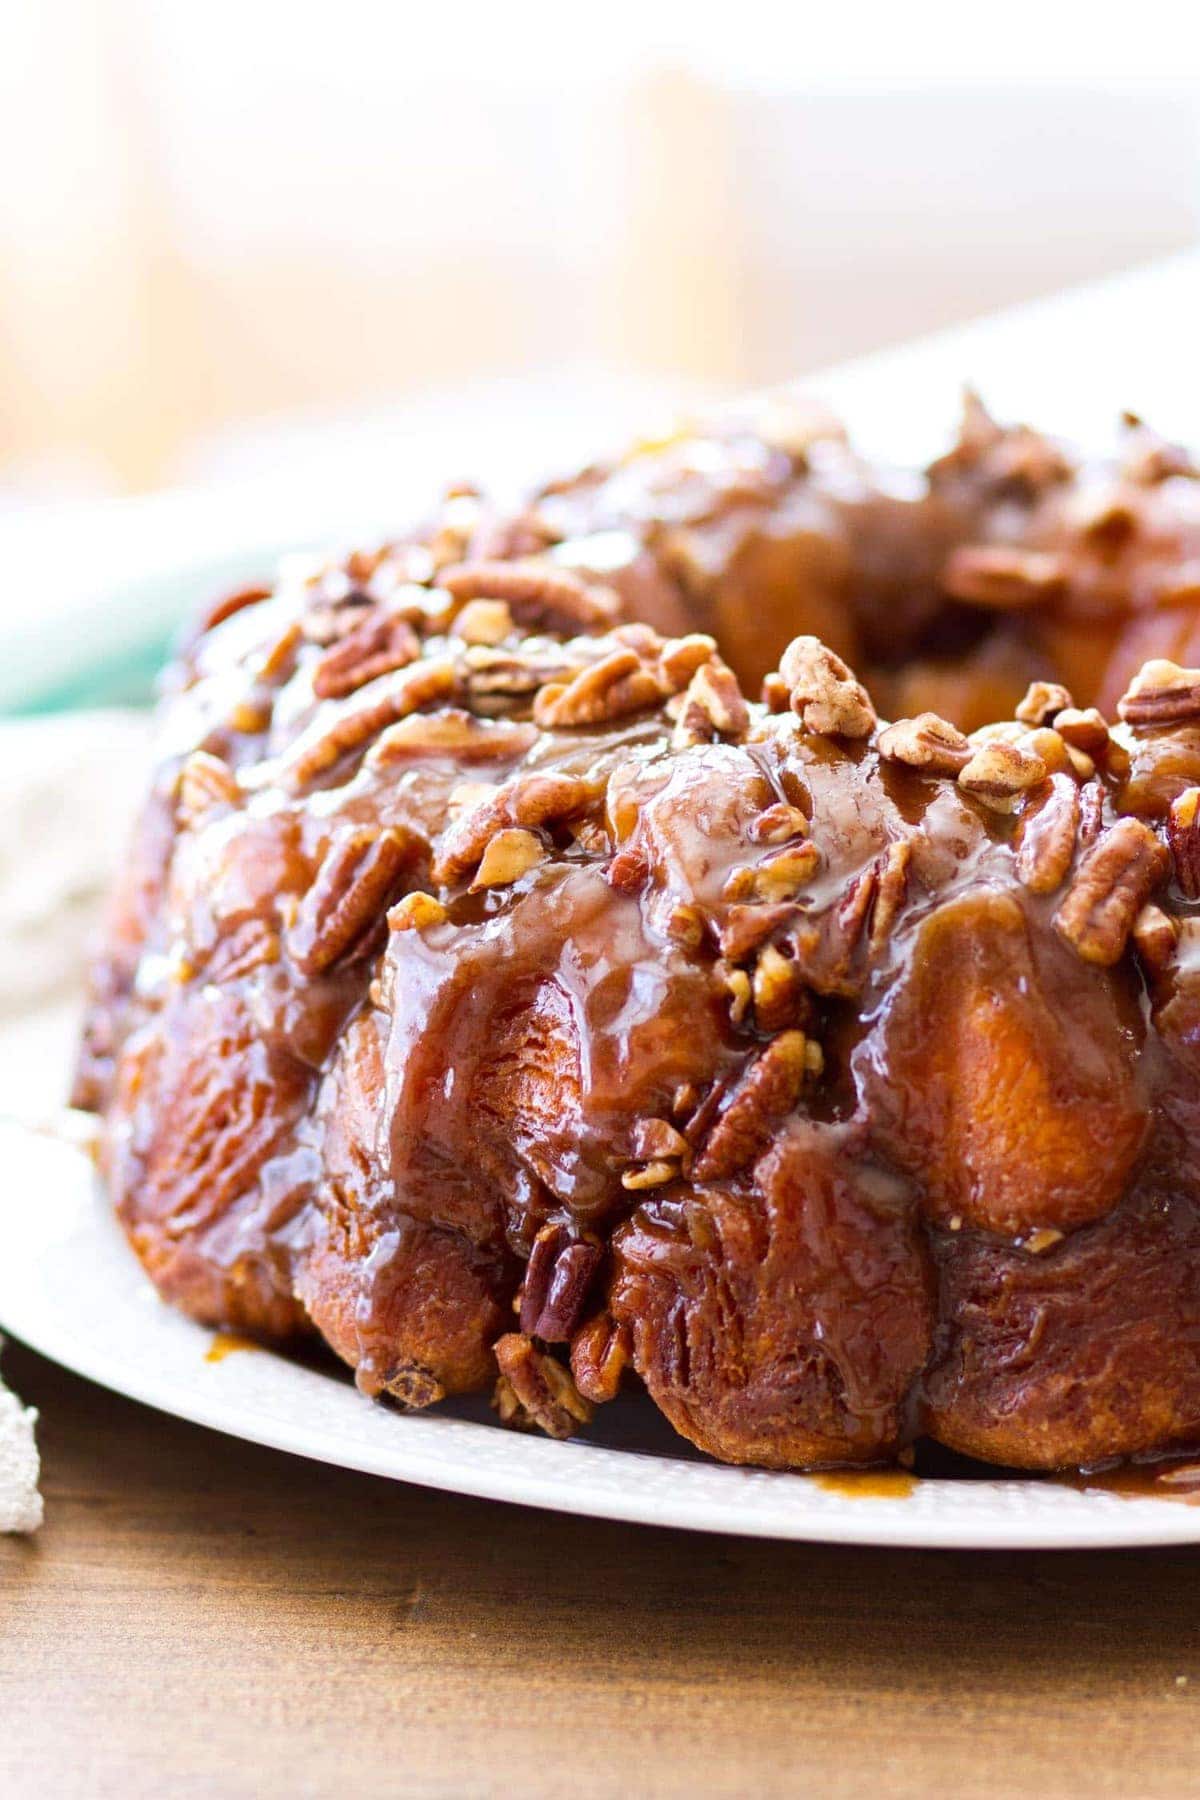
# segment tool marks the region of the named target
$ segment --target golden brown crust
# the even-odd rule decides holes
[[[1122,463],[1081,485],[1072,459],[1032,432],[1005,432],[974,410],[955,450],[901,497],[828,431],[798,439],[733,423],[555,485],[507,520],[462,493],[422,532],[218,606],[171,674],[162,763],[95,978],[80,1096],[105,1110],[105,1170],[129,1237],[162,1291],[197,1316],[280,1339],[316,1328],[372,1392],[415,1406],[494,1383],[502,1418],[572,1430],[634,1370],[677,1428],[716,1456],[785,1467],[886,1458],[925,1430],[970,1453],[1036,1467],[1159,1450],[1200,1438],[1200,1169],[1200,985],[1192,913],[1199,884],[1200,674],[1163,659],[1193,628],[1181,567],[1199,548],[1188,470],[1137,427]]]

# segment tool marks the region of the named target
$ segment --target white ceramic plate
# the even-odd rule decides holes
[[[123,1241],[83,1152],[22,1126],[0,1125],[2,1256],[0,1260],[0,1326],[50,1358],[118,1392],[202,1425],[289,1452],[387,1477],[479,1496],[628,1521],[767,1537],[900,1546],[971,1548],[1092,1547],[1200,1541],[1200,1509],[1163,1500],[1132,1498],[1034,1480],[923,1480],[896,1496],[849,1492],[820,1478],[723,1467],[685,1453],[644,1401],[620,1402],[600,1412],[594,1434],[564,1444],[508,1431],[490,1423],[483,1403],[411,1416],[365,1401],[337,1370],[299,1364],[262,1350],[221,1353],[222,1340],[161,1304]]]

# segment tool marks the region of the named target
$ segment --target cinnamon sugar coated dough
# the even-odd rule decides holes
[[[780,407],[652,444],[543,489],[515,514],[459,489],[421,530],[343,560],[286,567],[276,588],[229,596],[198,626],[167,679],[156,772],[94,971],[76,1099],[103,1114],[103,1169],[128,1237],[160,1291],[195,1317],[282,1344],[320,1333],[367,1393],[411,1406],[487,1389],[503,1421],[565,1437],[638,1380],[680,1434],[723,1460],[795,1468],[888,1460],[923,1435],[980,1458],[1038,1469],[1193,1447],[1200,1441],[1200,612],[1200,482],[1187,456],[1129,420],[1118,461],[1090,465],[1030,429],[1001,429],[972,400],[957,444],[923,475],[873,470],[829,421]]]

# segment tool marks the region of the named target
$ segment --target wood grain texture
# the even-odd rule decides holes
[[[1200,1550],[1097,1554],[945,1554],[772,1545],[586,1521],[441,1495],[302,1462],[162,1417],[86,1384],[13,1344],[6,1365],[15,1388],[41,1409],[48,1523],[37,1541],[0,1540],[0,1793],[13,1800],[156,1796],[497,1795],[863,1795],[1194,1795],[1200,1723]]]

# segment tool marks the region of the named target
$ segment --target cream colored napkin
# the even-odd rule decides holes
[[[130,820],[145,778],[149,726],[143,715],[112,712],[84,712],[0,722],[0,749],[7,775],[0,787],[0,1114],[39,1126],[52,1122],[64,1103],[70,1076],[70,1050],[88,950],[112,877],[125,848]],[[41,1525],[43,1513],[34,1429],[37,1415],[0,1382],[0,1532],[33,1532]]]

